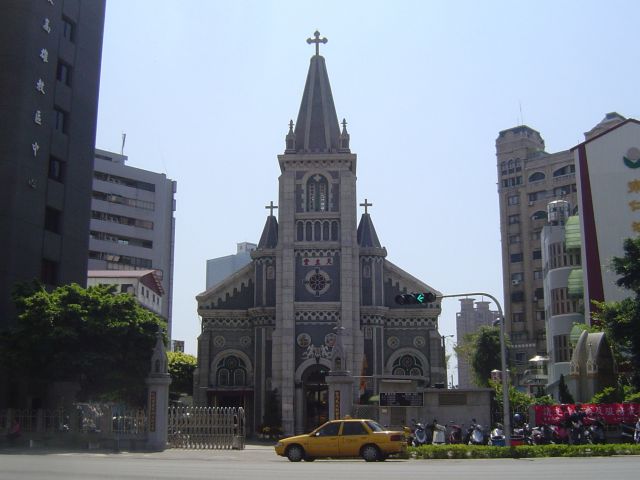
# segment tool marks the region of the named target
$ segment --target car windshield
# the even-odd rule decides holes
[[[386,429],[376,422],[369,420],[365,422],[373,432],[381,432],[386,430]]]

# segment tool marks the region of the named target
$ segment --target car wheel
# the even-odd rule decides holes
[[[375,445],[365,445],[361,451],[361,455],[364,460],[368,462],[373,462],[377,461],[380,457],[380,453],[378,449]]]
[[[297,445],[292,445],[287,449],[287,453],[286,454],[289,461],[294,462],[299,462],[303,459],[304,455],[304,451],[301,446]]]

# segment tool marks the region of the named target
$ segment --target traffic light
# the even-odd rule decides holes
[[[426,304],[434,302],[436,299],[436,295],[431,292],[421,292],[419,293],[400,294],[395,297],[395,302],[400,305],[411,304]]]

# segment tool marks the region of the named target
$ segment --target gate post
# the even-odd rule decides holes
[[[169,387],[171,380],[168,370],[168,360],[164,343],[161,332],[156,333],[156,342],[151,359],[151,370],[149,375],[146,380],[148,387],[148,396],[147,411],[148,419],[147,442],[147,448],[151,450],[160,451],[166,449],[168,432],[168,419]]]

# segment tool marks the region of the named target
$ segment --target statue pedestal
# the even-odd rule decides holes
[[[353,391],[354,379],[349,372],[337,372],[328,374],[325,379],[329,389],[329,419],[333,420],[343,418],[351,413],[353,405]]]

